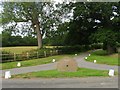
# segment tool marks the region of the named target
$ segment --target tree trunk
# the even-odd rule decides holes
[[[116,52],[116,48],[114,46],[108,45],[107,46],[107,50],[108,54],[111,54]]]
[[[36,28],[37,36],[38,44],[38,48],[41,48],[42,46],[42,36],[40,31],[40,27],[39,24],[36,24]]]

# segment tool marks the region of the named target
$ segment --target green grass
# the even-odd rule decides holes
[[[70,54],[72,55],[60,55],[52,56],[44,58],[35,59],[23,61],[20,61],[22,66],[23,67],[32,66],[39,65],[43,64],[52,63],[52,60],[55,59],[57,60],[55,61],[57,61],[63,58],[63,57],[70,56],[68,57],[72,57],[75,55]],[[17,66],[17,62],[6,62],[8,63],[4,63],[0,64],[1,67],[2,65],[2,69],[8,69],[17,68],[16,64]]]
[[[6,47],[0,48],[0,50],[1,50],[13,53],[19,54],[23,52],[32,50],[37,49],[37,46],[18,46],[16,47]]]
[[[88,57],[87,61],[93,62],[95,59],[97,62],[97,63],[101,64],[114,65],[118,65],[118,53],[113,54],[111,55],[107,55],[107,52],[102,50],[98,50],[100,51],[96,51],[91,54],[92,55]]]
[[[12,78],[65,78],[68,77],[66,78],[79,77],[84,77],[99,76],[108,76],[108,71],[104,70],[98,70],[90,69],[82,68],[78,68],[78,71],[76,72],[62,72],[55,70],[50,70],[44,71],[34,72],[23,74],[13,75]],[[115,74],[117,75],[116,71]]]

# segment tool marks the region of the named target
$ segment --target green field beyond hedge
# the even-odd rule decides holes
[[[12,78],[65,78],[68,77],[66,78],[79,77],[84,77],[99,76],[108,76],[108,71],[104,70],[98,70],[90,69],[82,68],[78,68],[78,71],[76,72],[60,72],[56,70],[50,70],[44,71],[34,72],[23,74],[13,75]],[[116,73],[115,73],[116,75],[118,74]]]
[[[118,53],[113,54],[111,55],[107,55],[107,52],[103,50],[99,50],[94,52],[91,54],[92,55],[88,57],[87,61],[93,62],[94,60],[98,61],[96,63],[102,64],[113,65],[118,65]]]

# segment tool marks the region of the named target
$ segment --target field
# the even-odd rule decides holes
[[[97,63],[101,64],[114,65],[118,65],[118,53],[113,54],[111,55],[107,55],[107,52],[102,50],[98,50],[100,51],[96,51],[91,54],[92,55],[88,57],[87,61],[93,62],[95,59],[97,62]]]
[[[13,53],[19,54],[23,52],[28,51],[35,49],[37,49],[37,46],[21,46],[17,47],[6,47],[0,48],[0,50],[2,50]]]
[[[91,77],[96,76],[108,76],[108,71],[106,70],[98,70],[83,68],[78,68],[78,71],[76,72],[60,72],[56,70],[50,70],[44,71],[34,72],[23,74],[13,75],[12,78],[30,78],[28,79],[33,78],[64,78],[68,77],[66,78],[79,77],[88,77],[93,76]],[[117,74],[116,72],[115,74]]]

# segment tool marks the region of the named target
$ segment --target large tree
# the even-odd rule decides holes
[[[68,36],[66,41],[67,43],[72,45],[77,44],[81,45],[82,44],[90,44],[91,42],[94,43],[103,43],[105,46],[108,53],[111,53],[116,51],[116,44],[119,43],[120,21],[120,16],[119,18],[120,12],[120,6],[118,2],[114,3],[106,2],[91,2],[93,3],[87,2],[77,2],[72,4],[71,3],[71,7],[75,9],[72,10],[74,10],[73,15],[73,19],[70,23]]]
[[[29,28],[28,31],[28,32],[34,30],[36,32],[38,41],[38,48],[41,48],[42,46],[42,39],[43,35],[47,32],[48,29],[49,31],[55,21],[54,17],[53,16],[53,11],[54,9],[52,3],[48,2],[26,2],[28,3],[22,2],[4,2],[3,4],[2,21],[3,24],[5,28],[11,25],[12,25],[13,28],[12,29],[16,27],[18,23],[22,23],[23,26],[22,27],[24,28],[27,22]],[[25,29],[26,31],[26,28]]]

